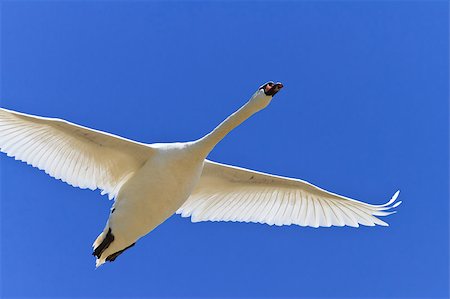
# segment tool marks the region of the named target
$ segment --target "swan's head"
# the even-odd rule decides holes
[[[283,84],[279,82],[277,83],[275,83],[271,81],[268,82],[259,87],[259,90],[262,90],[266,96],[271,96],[273,97],[277,92],[283,88]]]
[[[259,88],[252,97],[251,101],[255,102],[261,106],[261,109],[266,107],[270,102],[275,94],[280,90],[283,88],[283,84],[279,82],[275,83],[271,81],[270,81],[259,87]]]

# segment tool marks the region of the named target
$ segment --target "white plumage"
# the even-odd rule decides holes
[[[281,177],[222,164],[206,160],[201,179],[193,193],[177,212],[184,217],[191,217],[193,222],[210,221],[254,222],[280,226],[294,224],[302,226],[319,227],[342,226],[346,225],[356,227],[360,224],[368,226],[380,225],[387,226],[385,222],[375,216],[386,216],[395,212],[387,211],[398,206],[401,202],[394,203],[398,196],[398,190],[390,201],[382,205],[371,205],[326,191],[302,180]]]
[[[201,139],[192,142],[159,144],[143,144],[110,134],[73,124],[63,120],[33,116],[0,108],[0,149],[8,155],[40,169],[53,177],[79,188],[99,189],[111,199],[115,199],[112,211],[104,229],[94,243],[94,253],[97,257],[97,267],[107,261],[114,261],[117,256],[176,212],[184,217],[191,217],[193,222],[206,221],[231,221],[265,223],[271,225],[295,225],[316,227],[374,225],[388,225],[377,217],[389,215],[402,202],[395,202],[399,192],[395,193],[390,201],[382,205],[371,205],[326,191],[302,180],[281,177],[209,161],[206,157],[216,144],[232,130],[253,114],[267,106],[273,97],[283,86],[269,82],[262,86],[243,107],[229,117],[210,133]]]
[[[118,188],[127,176],[141,167],[151,155],[152,151],[148,146],[116,136],[70,123],[63,120],[33,116],[0,108],[0,149],[9,156],[43,170],[52,177],[59,179],[75,187],[86,188],[93,190],[98,188],[109,194],[110,198],[114,198]]]

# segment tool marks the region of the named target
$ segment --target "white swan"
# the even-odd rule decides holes
[[[38,117],[0,108],[0,149],[7,154],[43,170],[48,174],[75,187],[98,189],[115,201],[105,228],[93,244],[97,267],[107,261],[114,261],[117,256],[176,212],[184,217],[191,217],[192,221],[235,221],[265,223],[271,225],[331,226],[388,225],[376,217],[394,213],[386,210],[397,207],[401,202],[394,203],[398,195],[398,190],[388,203],[381,205],[371,205],[326,191],[304,181],[272,175],[217,163],[205,159],[218,142],[233,129],[256,112],[266,107],[271,101],[273,96],[284,86],[280,83],[268,82],[259,88],[245,105],[229,117],[210,133],[201,139],[192,142],[157,144],[143,144],[113,135],[84,127],[58,119]]]

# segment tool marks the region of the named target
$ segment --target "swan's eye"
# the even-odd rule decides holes
[[[274,85],[274,83],[272,82],[268,82],[264,87],[264,92],[267,94]]]
[[[263,85],[258,89],[260,89],[264,90],[266,92],[272,87],[274,86],[274,82],[269,82]]]

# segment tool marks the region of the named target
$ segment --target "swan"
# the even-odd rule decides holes
[[[272,99],[284,86],[280,83],[268,82],[259,87],[247,103],[221,123],[207,135],[195,141],[176,143],[145,144],[82,126],[60,119],[40,117],[0,108],[0,150],[9,156],[43,170],[51,176],[79,188],[100,189],[102,194],[107,194],[114,202],[104,229],[93,243],[93,254],[96,258],[96,267],[115,260],[118,256],[175,213],[185,217],[191,217],[191,222],[210,221],[232,221],[262,223],[270,225],[295,225],[315,227],[374,225],[389,225],[377,217],[392,214],[401,201],[396,201],[399,191],[386,203],[381,205],[369,204],[329,192],[302,180],[273,175],[215,162],[206,159],[211,150],[232,130],[254,114],[268,106]]]

